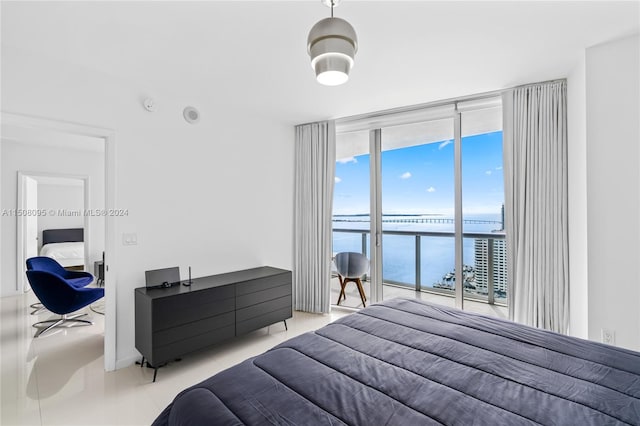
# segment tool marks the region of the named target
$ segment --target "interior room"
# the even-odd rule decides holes
[[[105,246],[105,221],[103,217],[82,214],[84,210],[104,208],[105,187],[104,172],[104,143],[97,139],[60,132],[8,124],[5,120],[2,129],[1,153],[3,178],[2,183],[3,209],[27,209],[26,203],[22,203],[21,199],[35,198],[30,209],[49,213],[44,215],[24,216],[22,221],[6,221],[3,225],[3,243],[5,256],[3,261],[1,294],[5,296],[17,292],[14,283],[19,282],[22,289],[26,277],[16,272],[17,264],[24,265],[25,255],[16,255],[16,241],[19,240],[27,257],[36,256],[42,252],[44,229],[87,228],[82,247],[82,252],[63,260],[64,266],[72,266],[92,270],[95,262],[101,261]],[[27,220],[34,222],[33,248],[26,247],[29,243],[26,233],[22,228],[28,226]],[[34,185],[25,185],[26,180],[32,180]],[[77,253],[68,252],[70,257]]]
[[[1,69],[0,231],[1,423],[9,425],[88,424],[175,424],[167,409],[180,392],[222,371],[211,384],[231,393],[245,391],[226,381],[228,369],[270,350],[255,362],[268,372],[275,345],[284,345],[291,353],[330,340],[347,346],[357,338],[332,335],[334,328],[358,328],[361,317],[376,317],[355,334],[382,321],[401,321],[384,309],[402,311],[402,318],[423,315],[422,300],[435,311],[428,315],[478,323],[478,329],[504,323],[531,326],[532,339],[543,342],[553,333],[553,344],[604,357],[614,352],[625,359],[609,366],[635,374],[640,356],[640,173],[640,1],[399,1],[329,0],[261,1],[213,1],[37,2],[1,1]],[[462,261],[465,192],[451,193],[452,264],[431,278],[416,248],[410,286],[390,274],[380,258],[393,252],[386,234],[378,245],[375,237],[408,217],[390,217],[385,179],[385,136],[409,134],[416,123],[438,124],[433,137],[419,142],[437,154],[451,149],[451,175],[467,181],[457,143],[482,131],[511,135],[511,93],[545,85],[561,86],[564,94],[558,132],[565,135],[563,160],[557,165],[566,187],[558,207],[541,208],[536,224],[560,216],[563,224],[546,233],[563,235],[563,267],[540,261],[546,271],[562,277],[562,298],[558,303],[561,325],[520,321],[510,292],[516,280],[510,273],[508,294],[491,291],[470,298],[461,284],[467,263]],[[86,286],[102,293],[80,310],[94,323],[90,326],[62,328],[34,337],[34,323],[55,317],[49,309],[31,316],[32,305],[42,301],[30,290],[24,251],[19,214],[21,175],[33,175],[53,186],[73,177],[83,181],[84,200],[67,208],[83,214],[50,227],[84,228],[85,271],[95,275],[100,262],[104,281]],[[188,296],[204,287],[214,293],[193,300],[228,300],[229,337],[219,330],[205,338],[219,343],[200,348],[178,339],[170,352],[153,351],[157,342],[144,340],[146,326],[197,312],[190,301],[159,311],[168,294]],[[355,248],[370,257],[362,283],[335,268],[337,228],[355,235]],[[382,176],[362,171],[365,210],[338,210],[344,166],[380,167]],[[364,409],[389,403],[367,394],[353,407],[299,409],[309,415],[330,413],[335,423],[364,424]],[[502,229],[496,220],[486,225],[509,245],[514,201],[504,180]],[[245,303],[263,295],[273,301],[260,322],[244,316]],[[151,288],[147,272],[178,266],[179,279],[150,283],[169,290]],[[304,151],[301,143],[318,124],[327,151]],[[473,112],[498,111],[498,124],[470,128]],[[340,18],[335,39],[313,26],[328,17]],[[603,386],[631,398],[630,408],[640,403],[640,388],[617,389],[615,383]],[[325,65],[348,81],[332,86],[320,78]],[[405,424],[418,411],[399,409],[387,424]],[[442,424],[465,423],[464,411],[451,410],[452,418],[431,417]],[[406,183],[419,175],[406,167],[387,173]],[[616,409],[604,393],[594,421]],[[237,423],[261,423],[241,416],[229,401],[219,396]],[[640,425],[640,419],[625,411],[613,421]],[[425,183],[419,197],[439,194],[440,187]],[[493,177],[513,172],[506,161],[493,169]],[[513,424],[513,418],[490,412],[496,424]],[[338,50],[336,62],[323,60],[324,48]],[[410,241],[431,241],[432,231],[420,231]],[[520,413],[518,418],[545,424],[546,419]],[[308,229],[322,233],[322,239],[302,237]],[[398,136],[390,150],[404,146],[405,136]],[[310,172],[325,154],[327,160],[317,172]],[[315,38],[331,42],[314,49]],[[547,161],[537,170],[548,170],[555,161]],[[420,218],[434,223],[440,216]],[[395,387],[380,394],[394,395]]]

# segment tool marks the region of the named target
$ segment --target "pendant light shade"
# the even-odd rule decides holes
[[[331,86],[343,84],[348,80],[349,73],[354,64],[354,57],[357,50],[357,37],[354,29],[347,21],[332,16],[321,20],[312,27],[308,36],[308,50],[311,60],[311,65],[316,74],[317,81],[322,84]]]

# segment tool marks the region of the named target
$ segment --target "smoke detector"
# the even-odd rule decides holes
[[[200,119],[200,114],[198,110],[194,107],[190,106],[188,106],[184,108],[183,113],[184,118],[188,123],[193,124],[197,123]]]

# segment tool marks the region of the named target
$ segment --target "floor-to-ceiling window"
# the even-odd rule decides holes
[[[370,166],[369,143],[369,130],[346,132],[340,134],[336,143],[336,164],[333,209],[333,252],[355,252],[362,253],[368,256],[370,241]],[[352,307],[362,306],[360,297],[355,292],[355,288],[351,283],[348,294],[349,298],[341,304]],[[334,270],[334,276],[331,287],[331,303],[336,305],[340,292],[340,286]],[[369,281],[364,280],[365,293],[371,294]]]
[[[461,111],[461,174],[464,262],[463,272],[464,280],[464,294],[466,298],[506,304],[507,281],[506,276],[506,252],[504,234],[504,190],[502,138],[502,109],[500,105]]]
[[[502,171],[502,130],[499,98],[459,102],[413,110],[409,113],[381,114],[367,121],[338,123],[336,143],[337,162],[334,201],[334,252],[357,251],[366,254],[372,262],[369,286],[365,286],[373,302],[399,296],[424,298],[426,293],[449,296],[450,303],[462,308],[464,300],[506,304],[506,267],[503,220],[504,189]],[[361,306],[359,298],[352,297],[340,304],[355,307]],[[331,297],[334,304],[337,300],[337,293]]]

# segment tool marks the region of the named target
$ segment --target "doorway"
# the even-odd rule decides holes
[[[115,134],[112,130],[72,123],[2,112],[2,142],[4,147],[5,141],[20,142],[30,141],[32,149],[37,149],[37,145],[51,147],[68,147],[84,143],[88,140],[98,141],[102,150],[102,171],[103,189],[101,197],[106,211],[115,207]],[[104,350],[105,371],[113,371],[116,367],[116,284],[117,258],[115,240],[116,230],[115,217],[103,216],[104,230],[99,236],[104,239],[104,262],[105,310]],[[14,293],[17,279],[17,221],[5,220],[0,231],[0,239],[3,243],[0,247],[0,274],[4,277],[14,277],[10,280]],[[11,166],[3,154],[0,170],[4,178],[9,177],[12,182],[10,186],[4,185],[0,188],[3,204],[17,203],[17,193],[14,199],[6,193],[17,189],[17,171],[14,175],[8,170]],[[46,173],[55,173],[46,165],[37,168]],[[59,161],[60,164],[67,164],[74,161],[76,156]],[[88,188],[94,183],[87,182],[85,189],[85,202]],[[89,235],[90,244],[99,235]],[[21,169],[28,171],[35,170],[31,167]],[[14,231],[16,235],[15,240],[10,236]],[[10,240],[14,240],[13,247]]]
[[[89,176],[82,176],[52,173],[18,171],[17,210],[28,214],[17,215],[17,284],[22,291],[29,291],[29,284],[23,271],[28,258],[40,255],[52,257],[65,267],[84,270],[93,273],[91,266],[95,261],[99,260],[104,249],[104,221],[87,214],[90,210],[91,185]],[[51,245],[44,246],[43,232],[53,229],[69,229],[72,228],[83,228],[83,242],[65,243],[63,247]],[[104,193],[104,182],[101,183],[100,193]],[[96,244],[91,244],[94,234],[97,238]]]

